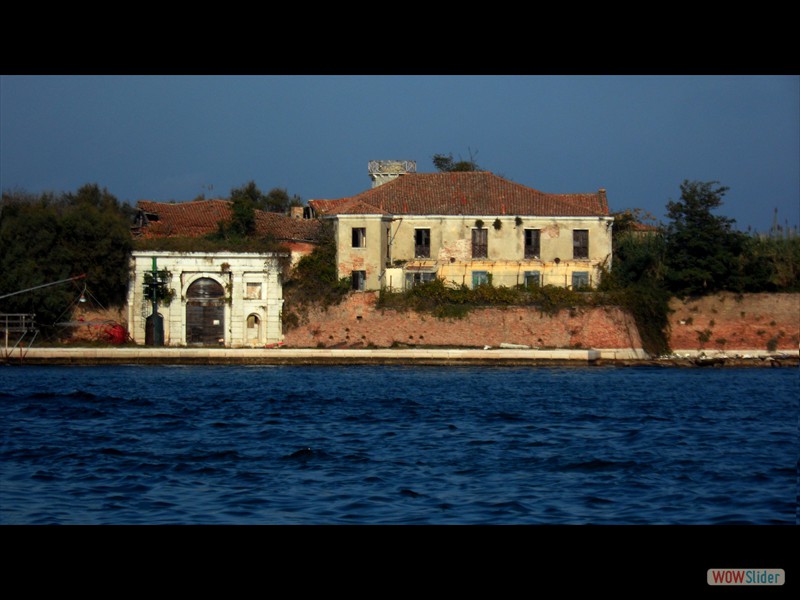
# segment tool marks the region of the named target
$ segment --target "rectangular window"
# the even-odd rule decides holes
[[[262,283],[246,283],[245,299],[261,299]]]
[[[353,227],[352,230],[352,247],[357,248],[362,248],[366,247],[366,228],[357,228]]]
[[[540,229],[525,229],[524,232],[525,237],[524,246],[524,258],[540,258]]]
[[[573,290],[577,290],[589,288],[590,284],[588,272],[572,272],[572,286]]]
[[[488,229],[472,229],[472,258],[488,258]]]
[[[360,270],[358,271],[352,271],[351,277],[352,285],[352,289],[358,291],[365,291],[366,271]]]
[[[431,249],[430,242],[430,229],[415,229],[415,258],[429,258]]]
[[[524,275],[524,285],[526,288],[539,287],[541,286],[541,275],[539,271],[526,271]]]
[[[472,287],[475,288],[479,287],[481,285],[485,285],[490,283],[490,274],[486,271],[472,271]]]
[[[589,234],[588,230],[573,230],[573,259],[585,259],[589,258]]]
[[[406,289],[410,289],[422,283],[430,282],[436,280],[436,272],[406,272]]]

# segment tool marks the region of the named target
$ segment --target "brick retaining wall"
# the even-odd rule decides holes
[[[361,293],[352,295],[341,304],[325,310],[317,309],[311,310],[300,326],[289,330],[283,342],[290,347],[368,347],[415,346],[498,347],[501,343],[520,344],[542,348],[641,348],[641,341],[633,320],[627,313],[616,307],[564,310],[554,315],[545,314],[534,308],[520,307],[472,309],[464,319],[440,319],[428,314],[375,308],[377,295],[373,293]]]
[[[800,294],[745,294],[721,293],[700,298],[682,300],[674,299],[671,303],[670,325],[671,329],[670,345],[672,349],[734,350],[739,349],[772,349],[797,351],[800,340]]]

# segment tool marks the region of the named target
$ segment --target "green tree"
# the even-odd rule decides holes
[[[452,154],[434,154],[432,160],[435,168],[441,172],[454,172],[477,171],[481,170],[470,150],[470,156],[469,160],[464,160],[460,156],[458,162],[453,158]]]
[[[253,180],[246,184],[231,190],[230,197],[232,204],[232,216],[229,222],[220,222],[215,238],[223,240],[237,239],[251,237],[256,231],[256,211],[287,213],[292,206],[302,206],[302,199],[297,194],[290,196],[286,189],[278,188],[273,188],[268,194],[264,194]]]
[[[706,294],[725,289],[740,291],[744,286],[740,257],[746,245],[746,235],[733,229],[735,221],[729,218],[712,214],[714,210],[721,206],[723,197],[728,189],[717,182],[699,182],[686,180],[681,185],[681,196],[679,201],[671,201],[667,204],[668,216],[671,221],[666,230],[665,245],[665,280],[669,289],[676,294]]]
[[[646,279],[654,281],[663,281],[665,248],[663,232],[659,228],[643,229],[642,212],[638,209],[620,212],[614,215],[612,245],[613,267],[610,273],[604,274],[604,279],[613,279],[616,286],[626,286]]]
[[[289,211],[290,207],[303,205],[301,198],[297,194],[290,196],[285,188],[273,188],[264,198],[259,208],[268,212],[285,213]]]
[[[317,244],[310,254],[303,256],[283,285],[284,306],[294,307],[302,313],[304,304],[318,304],[326,307],[340,302],[351,291],[350,278],[339,278],[336,259],[337,253],[334,233],[330,222],[322,225]]]
[[[645,350],[655,356],[669,353],[668,335],[670,294],[664,283],[664,268],[665,247],[663,234],[659,229],[641,231],[642,216],[639,210],[616,213],[613,229],[613,262],[611,270],[603,274],[599,288],[607,303],[621,305],[634,317]]]
[[[62,208],[61,221],[63,229],[62,242],[63,253],[62,259],[72,270],[87,274],[86,281],[96,299],[105,305],[121,305],[126,301],[129,272],[129,262],[132,243],[129,220],[125,206],[104,188],[100,189],[95,183],[82,186],[75,194],[65,193],[61,201]]]
[[[263,195],[254,182],[251,181],[245,185],[231,190],[230,198],[232,202],[232,215],[230,223],[226,224],[220,223],[220,229],[223,235],[227,232],[237,237],[246,237],[255,233],[256,227],[256,222],[255,211],[263,199]]]
[[[73,284],[63,284],[14,295],[0,301],[0,312],[34,313],[43,333],[51,334],[56,331],[54,324],[59,319],[69,320],[70,316],[65,313],[81,291],[75,287],[85,284],[95,299],[105,306],[124,304],[127,292],[131,245],[130,224],[124,207],[106,190],[92,184],[81,187],[76,193],[30,195],[24,192],[3,192],[0,214],[0,296],[85,274],[86,278]]]
[[[800,237],[759,236],[755,235],[748,238],[744,253],[741,259],[743,272],[745,276],[745,291],[760,292],[795,292],[800,291]]]

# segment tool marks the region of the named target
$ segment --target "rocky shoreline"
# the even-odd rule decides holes
[[[701,358],[693,357],[665,356],[654,359],[626,360],[619,360],[614,363],[620,366],[649,366],[695,368],[746,367],[761,368],[796,367],[800,366],[800,355],[777,354],[763,357],[747,357],[737,356],[715,357],[705,357]]]

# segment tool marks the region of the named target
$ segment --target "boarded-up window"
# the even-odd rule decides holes
[[[524,258],[540,258],[540,229],[525,229],[524,232],[525,239],[524,250]]]
[[[488,229],[472,229],[472,258],[488,258]]]
[[[573,259],[587,259],[589,256],[589,234],[588,230],[573,230]]]
[[[250,299],[261,299],[262,285],[259,281],[258,283],[246,283],[246,291],[245,298]]]

